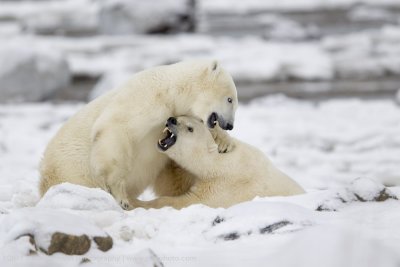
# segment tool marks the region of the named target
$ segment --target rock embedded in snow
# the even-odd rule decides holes
[[[89,221],[79,216],[70,213],[62,212],[57,210],[33,208],[24,208],[10,213],[3,217],[0,223],[0,235],[2,238],[1,242],[8,243],[28,235],[31,244],[39,250],[49,255],[59,252],[69,255],[83,255],[92,248],[96,248],[102,251],[107,251],[113,247],[113,240],[105,232]]]
[[[193,1],[189,0],[156,0],[152,1],[142,0],[105,0],[100,9],[99,19],[100,23],[100,32],[104,34],[116,35],[121,34],[151,33],[182,32],[192,30],[194,21]]]
[[[317,211],[336,211],[343,207],[348,203],[357,202],[382,202],[391,199],[398,200],[397,196],[386,187],[382,184],[377,182],[374,180],[366,178],[358,178],[353,181],[348,188],[342,188],[338,190],[334,196],[326,200],[316,208]]]
[[[51,235],[51,239],[50,244],[47,248],[45,247],[39,247],[36,243],[35,236],[31,234],[24,235],[16,239],[27,237],[29,237],[29,241],[33,247],[29,252],[29,254],[36,254],[36,252],[40,250],[46,254],[51,255],[59,252],[68,255],[82,255],[88,252],[94,242],[97,246],[98,249],[104,252],[112,248],[113,244],[113,239],[109,236],[104,237],[100,236],[90,237],[84,234],[79,236],[60,232],[56,232]]]
[[[49,255],[59,252],[63,253],[67,255],[83,255],[89,251],[91,245],[91,241],[87,235],[80,235],[80,236],[62,233],[60,232],[56,232],[52,234],[50,244],[47,248],[39,248],[44,252]]]
[[[358,200],[363,202],[368,201],[375,201],[379,202],[384,201],[388,199],[397,199],[397,197],[387,188],[383,185],[371,179],[362,178],[358,178],[352,182],[351,186],[349,190],[352,191]]]
[[[286,203],[270,203],[261,201],[259,202],[245,202],[231,207],[225,210],[217,216],[215,218],[211,223],[212,227],[208,230],[206,234],[209,238],[213,239],[217,238],[225,241],[238,239],[246,236],[267,234],[276,233],[290,232],[299,230],[314,224],[315,220],[313,212],[297,205]]]
[[[98,249],[104,252],[107,251],[112,248],[113,244],[113,239],[109,236],[104,237],[100,236],[96,236],[92,238],[94,239],[93,240],[96,244]]]
[[[53,94],[59,90],[69,85],[70,79],[70,73],[68,65],[64,57],[59,53],[52,51],[44,51],[37,49],[33,49],[29,47],[6,45],[0,49],[0,62],[2,62],[0,69],[0,102],[21,101],[40,101]]]

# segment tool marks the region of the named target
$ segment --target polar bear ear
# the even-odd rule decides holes
[[[216,60],[212,60],[208,65],[204,73],[207,78],[211,80],[215,80],[217,77],[220,71],[220,65],[218,61]]]

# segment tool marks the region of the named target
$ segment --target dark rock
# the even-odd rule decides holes
[[[225,219],[219,216],[218,216],[213,220],[212,225],[213,226],[214,226],[221,223],[225,221]]]
[[[37,251],[38,249],[33,235],[29,234],[28,233],[30,245],[31,244],[33,247],[34,248],[29,250],[29,255],[36,255],[37,253]]]
[[[88,258],[85,257],[81,259],[80,264],[81,265],[82,264],[89,263],[92,261]]]
[[[27,234],[20,236],[16,239],[23,237],[28,237],[30,243],[32,247],[29,251],[29,255],[33,255],[37,254],[38,249],[48,255],[50,255],[59,252],[69,255],[82,255],[88,252],[91,246],[91,238],[87,235],[83,235],[79,236],[58,232],[52,233],[50,244],[48,248],[38,246],[35,239],[35,236],[31,234]],[[92,238],[95,244],[96,243],[98,249],[104,252],[110,250],[113,245],[113,239],[109,236],[96,236]],[[84,257],[80,263],[85,263],[91,261]]]
[[[291,225],[292,223],[288,221],[282,221],[272,224],[260,229],[260,234],[271,233],[279,229],[288,225]]]
[[[320,204],[316,209],[316,211],[336,211],[338,210],[329,207],[324,204]]]
[[[388,188],[385,188],[380,191],[379,192],[372,200],[364,199],[356,193],[354,194],[357,199],[358,200],[362,202],[373,201],[382,202],[387,200],[390,199],[398,200],[398,198],[390,192],[386,189]]]
[[[94,237],[93,239],[96,244],[97,244],[97,248],[102,251],[107,251],[112,248],[113,244],[113,239],[109,236],[103,237],[99,236],[101,237]]]
[[[47,249],[41,248],[42,251],[49,255],[59,252],[69,255],[82,255],[86,253],[90,249],[91,241],[87,235],[75,236],[77,235],[71,235],[59,232],[56,232],[52,234],[50,246]]]
[[[228,234],[222,235],[219,237],[223,239],[226,241],[231,240],[235,240],[240,238],[240,237],[239,233],[235,232],[233,232]]]

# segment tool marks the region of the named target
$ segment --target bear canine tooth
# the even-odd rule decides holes
[[[175,136],[174,135],[172,132],[171,137],[171,138]]]
[[[161,144],[162,140],[163,139],[159,139],[158,141],[159,145],[162,145],[162,142]]]
[[[164,134],[166,131],[169,131],[169,128],[167,127],[165,127],[163,131]]]
[[[166,144],[162,147],[166,148],[167,146],[167,144]]]

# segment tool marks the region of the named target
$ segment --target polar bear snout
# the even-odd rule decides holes
[[[177,119],[175,117],[172,117],[168,118],[166,125],[166,127],[173,125],[177,125]]]
[[[217,113],[216,112],[212,112],[207,121],[208,127],[210,128],[214,128],[218,121],[219,117]]]
[[[209,128],[214,128],[218,121],[219,126],[223,129],[226,130],[232,130],[233,128],[233,122],[227,120],[222,116],[215,112],[213,112],[209,117],[207,123]]]

